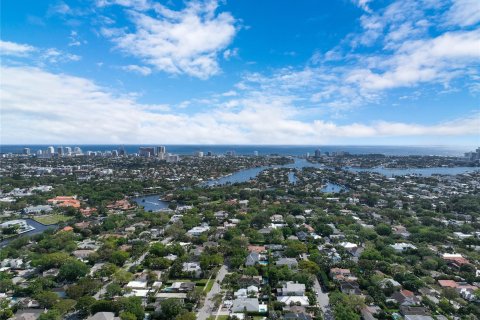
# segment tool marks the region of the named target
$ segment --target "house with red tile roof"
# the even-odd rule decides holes
[[[80,208],[80,201],[76,199],[78,198],[75,196],[57,196],[57,197],[50,199],[47,200],[48,203],[51,204],[57,205],[59,207],[67,207]]]

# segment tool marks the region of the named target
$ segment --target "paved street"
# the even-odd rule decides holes
[[[329,303],[329,298],[327,293],[323,291],[319,282],[317,278],[315,276],[314,283],[314,289],[316,293],[317,301],[317,303],[323,312],[324,312],[328,309]]]
[[[316,293],[317,304],[320,308],[324,314],[324,317],[326,320],[333,319],[330,308],[329,303],[329,298],[327,293],[323,291],[317,277],[314,277],[314,285],[313,287]],[[307,254],[302,254],[301,257],[304,260],[308,260],[308,258]]]
[[[145,253],[136,260],[125,264],[122,268],[123,269],[127,271],[128,271],[130,267],[140,265],[148,254],[148,249]],[[101,296],[105,294],[107,286],[113,282],[111,281],[107,283],[93,296],[93,297],[98,300]],[[166,244],[170,243],[172,237],[168,237],[161,241],[162,244]],[[151,244],[156,242],[152,241],[150,244],[151,246]]]
[[[221,291],[221,287],[219,283],[221,283],[227,273],[227,268],[224,264],[219,270],[215,279],[215,283],[214,283],[212,288],[206,297],[205,302],[202,308],[201,308],[197,314],[197,320],[206,320],[214,309],[214,306],[213,297]]]

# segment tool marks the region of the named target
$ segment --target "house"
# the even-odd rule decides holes
[[[296,233],[296,235],[298,239],[299,240],[303,242],[307,240],[308,235],[307,233],[303,231],[300,231]]]
[[[438,280],[439,285],[443,288],[456,288],[458,287],[458,283],[456,281],[452,280]]]
[[[135,206],[131,204],[130,203],[127,199],[122,199],[124,200],[118,200],[109,205],[105,206],[107,207],[107,209],[119,210],[126,211],[135,208]]]
[[[188,231],[187,232],[188,235],[192,236],[197,237],[206,232],[210,230],[210,227],[205,225],[201,226],[198,226],[194,227]]]
[[[38,301],[34,299],[30,298],[20,298],[19,300],[18,298],[19,309],[26,309],[31,308],[35,309],[40,308],[40,305]],[[0,293],[0,295],[0,300],[2,297]]]
[[[89,239],[86,239],[78,243],[77,247],[78,249],[89,250],[97,250],[100,248],[100,244],[93,240]]]
[[[242,208],[246,208],[248,206],[249,202],[249,200],[242,200],[238,201],[238,203]]]
[[[88,217],[92,215],[92,214],[97,212],[97,209],[96,208],[92,208],[88,207],[84,209],[80,209],[80,213],[85,217]]]
[[[397,253],[404,252],[405,250],[412,249],[414,250],[418,248],[417,247],[409,243],[397,243],[390,245]]]
[[[182,266],[182,271],[184,272],[191,273],[195,276],[193,277],[200,277],[202,273],[202,271],[200,265],[196,262],[184,262]]]
[[[403,318],[406,320],[434,320],[434,318],[428,315],[407,315]],[[440,320],[442,318],[437,317],[436,319]]]
[[[242,275],[238,281],[239,285],[242,287],[247,287],[252,285],[256,286],[260,286],[262,283],[262,277],[260,276],[250,276]]]
[[[38,205],[36,206],[30,206],[23,209],[23,213],[26,214],[33,214],[48,213],[52,211],[53,210],[51,206],[49,205]]]
[[[397,302],[399,305],[404,306],[410,306],[417,305],[420,303],[420,299],[414,295],[414,293],[406,289],[395,292],[392,295],[388,300]]]
[[[259,262],[260,260],[260,254],[256,252],[251,252],[246,258],[245,266],[253,266]]]
[[[188,292],[193,291],[195,287],[195,283],[193,282],[174,282],[170,287],[163,289],[164,291],[169,292],[184,293]]]
[[[305,284],[300,283],[291,281],[287,281],[289,282],[284,283],[281,289],[280,290],[282,296],[304,296],[305,294],[305,288],[306,290]]]
[[[455,237],[461,240],[469,238],[475,236],[472,234],[467,234],[460,232],[455,232],[453,233]]]
[[[410,234],[405,227],[401,225],[397,225],[392,227],[392,230],[394,234],[402,236],[403,238],[407,238],[411,235]]]
[[[49,269],[43,272],[42,275],[44,277],[50,276],[55,277],[59,274],[59,269],[57,268],[53,268]]]
[[[305,306],[309,306],[310,305],[309,300],[307,296],[279,296],[278,298],[277,296],[277,301],[281,302],[288,306],[295,305]]]
[[[460,254],[452,254],[446,253],[442,255],[443,260],[446,261],[447,264],[458,269],[462,266],[466,264],[470,264],[470,262]]]
[[[60,207],[67,207],[80,208],[80,201],[76,199],[78,198],[75,196],[57,196],[57,197],[50,199],[47,200],[48,203],[56,205]]]
[[[393,279],[389,278],[388,278],[381,280],[379,283],[379,285],[381,289],[385,289],[389,287],[392,288],[400,288],[402,287],[401,284]]]
[[[283,223],[284,221],[283,216],[279,214],[276,214],[271,216],[271,222],[278,223]]]
[[[354,261],[357,261],[364,249],[363,247],[359,246],[356,244],[349,242],[343,242],[339,244],[352,256]]]
[[[332,268],[330,271],[330,276],[333,280],[338,281],[355,281],[358,279],[352,275],[349,269],[336,268]]]
[[[259,309],[260,304],[259,303],[258,298],[246,298],[242,297],[244,298],[238,298],[233,301],[233,303],[231,311],[234,313],[241,313],[245,311],[250,312],[259,312],[260,307]]]
[[[245,298],[252,295],[258,296],[259,290],[259,288],[255,286],[248,286],[250,287],[240,289],[233,293],[235,298],[239,298],[243,297]]]
[[[269,244],[264,247],[272,251],[280,251],[284,249],[284,246],[279,244]]]
[[[174,299],[183,300],[187,298],[187,293],[173,292],[160,292],[155,295],[155,297],[160,301],[161,301],[169,299]]]
[[[477,286],[473,285],[469,285],[468,283],[464,282],[457,282],[453,280],[438,280],[439,285],[443,288],[452,288],[456,290],[462,297],[463,298],[469,301],[473,301],[476,300],[474,293],[478,288]]]
[[[378,318],[374,316],[381,311],[381,308],[375,305],[371,305],[373,306],[365,306],[361,311],[362,319],[365,320],[375,320]]]
[[[259,254],[264,253],[268,252],[267,251],[265,246],[261,246],[249,245],[247,248],[248,251],[251,252],[255,252]]]
[[[0,266],[3,267],[10,267],[14,269],[16,269],[21,268],[23,264],[23,260],[19,258],[17,259],[5,259],[1,261]]]
[[[124,228],[125,232],[130,233],[134,233],[136,229],[136,227],[134,226],[128,226],[130,227],[126,227],[125,230]]]
[[[359,284],[355,281],[341,281],[340,284],[340,291],[343,293],[353,295],[361,295],[362,292],[361,292]]]
[[[147,287],[147,282],[145,281],[130,281],[125,287],[133,290],[134,289],[139,290],[146,289]]]
[[[468,301],[477,301],[478,299],[476,295],[475,296],[475,291],[479,289],[475,287],[475,289],[471,288],[464,287],[460,287],[458,291],[459,291],[460,296],[464,299]]]
[[[228,212],[222,211],[218,211],[214,213],[214,216],[218,221],[222,221],[228,218]]]
[[[233,300],[232,309],[231,308],[232,313],[238,313],[246,311],[249,312],[259,312],[263,313],[268,312],[268,308],[266,304],[260,303],[259,303],[257,298],[240,298]]]
[[[82,221],[84,222],[79,222],[74,224],[75,227],[81,230],[82,230],[86,229],[90,227],[91,223],[86,221]]]
[[[174,223],[180,221],[183,217],[183,215],[179,214],[175,214],[171,216],[170,221],[172,223]]]
[[[82,249],[80,250],[76,250],[71,253],[78,259],[86,259],[92,254],[96,252],[94,250]]]
[[[406,320],[425,320],[434,319],[430,316],[430,312],[427,309],[423,307],[401,306],[400,309],[400,313],[404,316]]]
[[[281,266],[285,265],[289,267],[291,269],[297,268],[298,267],[298,263],[296,259],[294,258],[280,258],[276,263],[277,266]]]
[[[35,320],[39,318],[41,314],[45,312],[45,310],[43,309],[33,309],[29,308],[29,309],[18,310],[13,319],[16,320]]]
[[[137,297],[142,299],[144,304],[150,291],[149,289],[132,289],[132,291],[124,295],[126,297]]]

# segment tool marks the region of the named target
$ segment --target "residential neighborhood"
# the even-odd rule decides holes
[[[349,166],[388,165],[403,162],[421,168],[420,159],[405,157],[376,158],[348,155],[297,158],[273,156],[202,157],[188,156],[175,163],[150,157],[77,157],[42,159],[19,157],[2,157],[1,212],[0,319],[200,319],[366,319],[477,319],[480,315],[480,223],[480,172],[475,170],[456,175],[438,174],[427,175],[408,174],[390,176],[371,170],[348,170]],[[240,171],[262,166],[258,174],[244,181],[232,183],[203,183],[236,175],[237,165]],[[426,156],[423,164],[457,164],[457,158],[435,159]],[[329,185],[341,186],[330,192]]]

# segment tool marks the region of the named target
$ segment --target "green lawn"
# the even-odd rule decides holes
[[[215,280],[213,277],[212,279],[210,279],[206,285],[205,291],[208,293],[212,288],[214,284]]]
[[[47,215],[37,216],[33,217],[33,220],[45,225],[58,224],[56,223],[67,221],[71,219],[72,217],[67,216],[59,214],[53,214],[51,215]]]
[[[203,286],[207,285],[207,283],[208,279],[170,279],[164,283],[167,285],[171,285],[174,282],[195,282],[196,286]]]
[[[218,320],[226,320],[228,319],[228,315],[219,315],[217,319]],[[215,320],[215,316],[209,316],[211,317],[207,318],[207,320]]]

